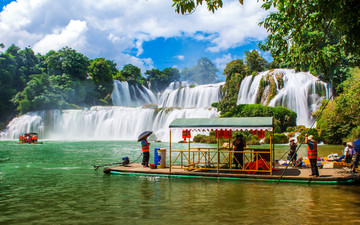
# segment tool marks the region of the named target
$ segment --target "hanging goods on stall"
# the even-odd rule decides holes
[[[231,139],[232,137],[232,130],[229,130],[225,129],[223,138],[227,139]]]
[[[183,130],[182,133],[182,137],[184,140],[185,143],[187,138],[191,138],[191,134],[190,130]]]

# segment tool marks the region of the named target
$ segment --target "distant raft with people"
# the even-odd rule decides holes
[[[43,142],[39,142],[38,139],[38,134],[36,133],[30,132],[32,133],[26,133],[20,134],[18,143],[23,144],[43,144]]]

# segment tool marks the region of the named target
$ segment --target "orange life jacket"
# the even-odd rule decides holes
[[[312,143],[308,145],[308,158],[311,159],[317,159],[317,146],[316,142],[310,142]],[[312,146],[312,150],[311,148],[310,146]]]
[[[149,145],[150,145],[146,139],[142,140],[146,143],[145,144],[144,146],[142,141],[141,144],[142,142],[142,152],[148,152],[149,150]]]

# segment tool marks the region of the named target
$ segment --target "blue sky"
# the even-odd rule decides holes
[[[180,15],[175,12],[171,0],[75,0],[64,0],[60,1],[48,0],[20,0],[14,1],[0,0],[0,42],[7,47],[13,43],[22,48],[29,46],[37,53],[45,54],[50,50],[57,50],[67,45],[90,58],[104,57],[115,61],[120,69],[126,64],[130,63],[139,67],[143,73],[148,69],[157,68],[161,70],[168,67],[176,67],[180,69],[193,66],[202,57],[207,57],[215,64],[220,71],[219,75],[228,62],[239,58],[244,59],[244,51],[249,51],[258,48],[257,44],[265,39],[267,34],[264,28],[258,26],[259,22],[269,13],[260,8],[262,1],[245,0],[244,5],[240,5],[238,0],[224,0],[224,6],[213,14],[207,11],[205,6],[198,7],[196,11],[190,15]],[[270,61],[270,54],[261,52],[264,58]]]

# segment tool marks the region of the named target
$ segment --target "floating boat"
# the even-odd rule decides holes
[[[104,173],[123,175],[131,175],[190,178],[211,179],[217,179],[221,180],[225,179],[259,181],[309,183],[340,184],[359,183],[360,179],[360,175],[356,174],[351,174],[349,168],[331,168],[319,170],[320,176],[318,177],[311,176],[311,172],[310,168],[288,168],[276,166],[274,158],[275,146],[273,141],[274,137],[274,123],[272,117],[245,117],[241,118],[207,118],[185,119],[175,119],[169,126],[170,130],[169,135],[169,152],[167,162],[169,163],[163,168],[152,169],[144,168],[139,164],[132,164],[125,166],[108,167],[104,169]],[[249,131],[263,136],[265,132],[270,132],[270,145],[269,149],[258,149],[246,147],[242,152],[228,147],[223,149],[220,145],[220,138],[229,139],[229,147],[232,138],[232,131]],[[215,131],[215,136],[217,140],[217,148],[192,148],[190,138],[191,136],[190,131]],[[183,134],[184,139],[188,138],[187,145],[187,149],[173,149],[171,143],[172,130],[187,130]],[[237,159],[233,154],[240,153],[244,160],[240,160],[243,164],[239,162],[235,163]],[[239,168],[234,167],[233,164],[239,164]]]
[[[38,139],[38,134],[36,133],[30,132],[32,133],[26,133],[20,134],[18,143],[23,144],[43,144],[43,142],[39,142]]]
[[[117,166],[104,168],[104,173],[109,174],[131,176],[131,175],[138,176],[150,176],[157,177],[178,178],[201,179],[233,180],[246,181],[278,182],[285,168],[286,167],[279,167],[272,175],[266,174],[251,174],[235,171],[222,172],[218,173],[213,170],[191,170],[187,169],[179,170],[180,169],[169,171],[169,164],[164,168],[159,168],[155,169],[145,168],[140,164],[130,164],[126,166]],[[295,183],[318,184],[356,184],[360,183],[360,174],[351,174],[349,169],[343,168],[319,169],[320,176],[316,177],[310,176],[311,172],[310,168],[303,167],[301,168],[288,168],[285,172],[280,181],[283,183]]]

